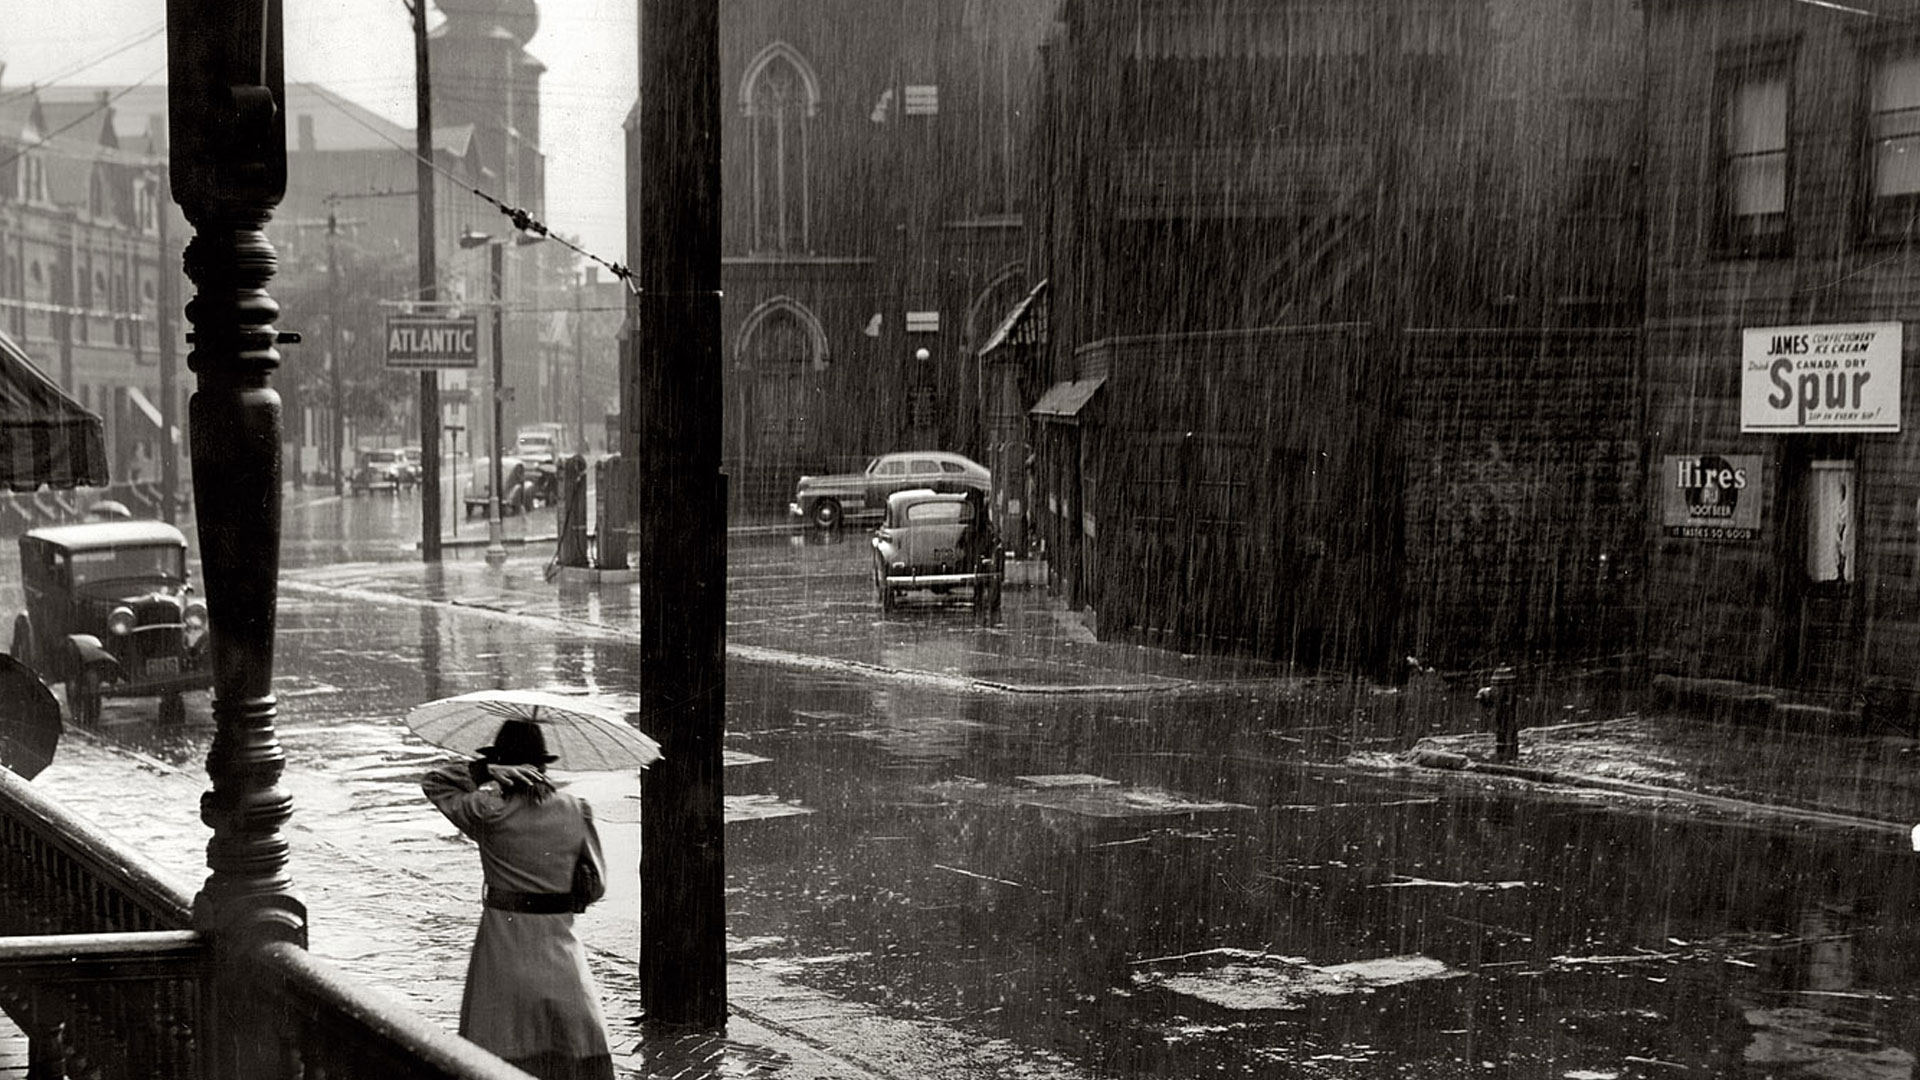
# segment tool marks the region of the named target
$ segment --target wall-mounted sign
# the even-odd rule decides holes
[[[1760,529],[1762,497],[1762,457],[1758,455],[1698,455],[1666,455],[1662,470],[1662,529],[1667,536],[1716,541],[1747,541],[1755,539]]]
[[[1901,423],[1902,323],[1873,323],[1753,328],[1743,330],[1741,389],[1742,432],[1775,433],[1840,431],[1861,432],[1899,432]]]
[[[389,315],[386,320],[386,367],[400,369],[433,369],[472,368],[478,366],[478,317],[472,315],[447,317],[406,315]]]

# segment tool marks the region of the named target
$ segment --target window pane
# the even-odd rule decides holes
[[[1872,139],[1873,191],[1876,196],[1904,195],[1920,192],[1920,57],[1901,57],[1883,61],[1875,67],[1871,93],[1870,135]]]
[[[1743,82],[1735,91],[1728,118],[1727,149],[1733,155],[1786,149],[1787,86],[1784,77],[1772,76]]]
[[[1886,196],[1920,193],[1920,136],[1910,136],[1899,139],[1879,141],[1874,147],[1875,195]]]
[[[1783,73],[1748,74],[1730,89],[1723,120],[1723,198],[1730,220],[1730,239],[1785,235],[1787,201],[1787,79]]]
[[[1785,212],[1786,162],[1784,153],[1760,157],[1737,159],[1731,164],[1729,193],[1733,214],[1738,217]]]
[[[1881,62],[1875,70],[1872,92],[1872,110],[1876,113],[1920,107],[1920,57],[1902,57]]]

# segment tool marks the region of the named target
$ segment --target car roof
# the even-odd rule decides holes
[[[888,497],[888,505],[890,510],[907,505],[928,502],[966,502],[969,498],[968,494],[957,492],[942,492],[927,488],[912,488],[891,493]]]
[[[185,537],[178,528],[163,521],[132,520],[77,523],[36,528],[24,534],[22,540],[33,540],[69,550],[96,550],[131,544],[168,544],[185,546]]]
[[[897,451],[880,454],[877,460],[906,459],[928,459],[956,463],[984,473],[988,471],[985,467],[960,454],[946,451]]]

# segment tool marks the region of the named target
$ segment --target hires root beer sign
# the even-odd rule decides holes
[[[1666,455],[1662,470],[1662,529],[1667,536],[1716,541],[1745,541],[1755,539],[1760,530],[1762,455]]]

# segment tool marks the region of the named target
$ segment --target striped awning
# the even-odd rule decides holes
[[[30,491],[42,487],[104,486],[109,482],[102,419],[64,393],[13,340],[0,331],[0,484],[14,491]]]

